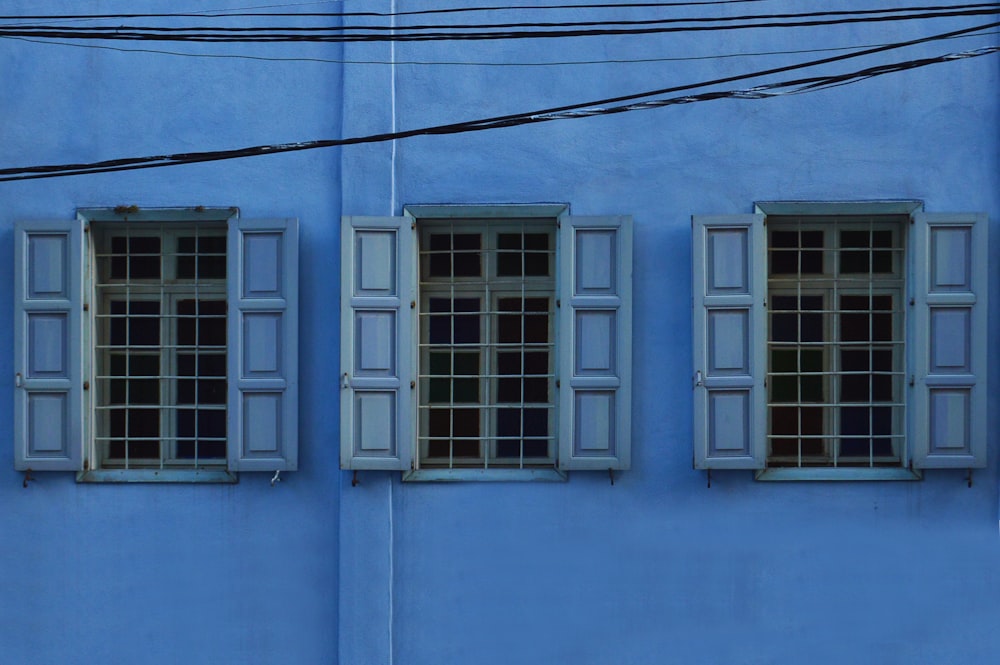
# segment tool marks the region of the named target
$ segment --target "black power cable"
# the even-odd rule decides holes
[[[7,168],[0,170],[0,182],[155,168],[331,147],[388,141],[423,135],[442,135],[463,133],[565,119],[588,117],[727,98],[740,99],[757,99],[776,96],[782,88],[796,88],[798,93],[841,85],[900,71],[1000,52],[1000,47],[992,47],[979,50],[874,66],[846,74],[796,79],[739,90],[718,91],[636,103],[607,108],[593,108],[598,106],[737,81],[851,59],[998,27],[1000,22],[983,25],[816,60],[707,81],[543,110],[360,137],[257,146],[231,150],[211,151],[117,159],[86,163]]]

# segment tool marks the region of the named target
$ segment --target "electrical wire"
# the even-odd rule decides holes
[[[0,20],[111,20],[141,18],[227,18],[262,17],[266,18],[317,17],[331,18],[392,17],[480,12],[572,10],[688,7],[758,3],[772,0],[703,0],[684,2],[601,3],[562,4],[554,5],[517,5],[461,7],[384,12],[366,11],[318,12],[253,12],[241,10],[208,10],[186,13],[83,14],[65,15],[0,15]],[[293,6],[325,3],[299,3]]]
[[[503,40],[673,33],[764,28],[810,27],[1000,14],[1000,3],[981,3],[973,5],[820,12],[729,17],[707,17],[650,19],[638,21],[585,21],[553,23],[476,24],[472,25],[353,26],[215,27],[100,26],[72,29],[49,26],[0,26],[0,36],[40,38],[240,43],[317,42],[331,43],[401,41]],[[753,23],[718,25],[733,21],[760,21]],[[629,26],[620,28],[600,27],[614,25]],[[355,34],[346,34],[354,31],[371,31]]]
[[[537,111],[359,137],[256,146],[239,149],[185,153],[108,160],[86,163],[22,167],[0,169],[0,182],[146,169],[341,146],[390,141],[424,135],[430,136],[456,134],[567,119],[574,119],[723,99],[762,99],[785,94],[797,94],[844,85],[896,72],[947,62],[997,53],[1000,47],[988,47],[976,50],[873,66],[845,74],[810,77],[760,85],[749,88],[709,92],[634,103],[634,99],[695,89],[831,63],[953,37],[973,31],[1000,27],[998,22],[846,54],[702,82]],[[624,101],[633,103],[615,106],[604,106]]]
[[[300,63],[316,63],[346,65],[376,65],[497,67],[501,68],[571,66],[622,64],[640,64],[715,60],[846,51],[883,46],[887,43],[874,43],[835,47],[765,51],[753,51],[734,53],[653,58],[610,58],[604,59],[525,62],[468,60],[460,61],[434,60],[351,60],[309,57],[273,57],[242,54],[206,53],[195,53],[154,49],[129,48],[19,37],[6,37],[8,39],[43,45],[53,45],[127,53],[141,53],[196,58],[249,60],[254,61]],[[948,39],[966,39],[1000,34],[998,31],[986,31],[975,34],[961,35]]]

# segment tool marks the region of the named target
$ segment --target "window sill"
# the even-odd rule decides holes
[[[77,482],[86,483],[238,483],[238,475],[225,470],[163,469],[103,469],[77,472]]]
[[[837,468],[787,468],[779,467],[763,469],[755,472],[755,479],[763,481],[909,481],[922,479],[922,475],[919,471],[902,467],[862,468],[841,467]]]
[[[493,469],[418,469],[403,473],[402,480],[408,482],[510,482],[539,481],[548,482],[565,482],[568,478],[565,473],[553,468],[513,469],[507,468],[497,468]]]

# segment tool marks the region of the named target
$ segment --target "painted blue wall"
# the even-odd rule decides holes
[[[822,92],[760,100],[724,100],[452,136],[436,136],[191,166],[0,185],[0,256],[11,256],[14,219],[72,217],[77,207],[238,206],[243,217],[294,216],[300,218],[300,469],[272,489],[264,475],[244,474],[237,486],[78,485],[70,474],[40,474],[25,490],[11,463],[0,465],[0,662],[465,663],[582,663],[991,662],[1000,650],[997,397],[990,396],[989,461],[969,489],[961,471],[931,471],[918,483],[763,483],[743,471],[706,475],[692,470],[690,215],[747,213],[757,200],[921,199],[930,211],[986,211],[991,218],[991,258],[1000,243],[1000,59],[993,55],[908,71]],[[397,473],[361,472],[357,488],[338,467],[339,216],[400,214],[405,204],[568,203],[573,214],[634,216],[633,467],[610,484],[606,474],[573,473],[566,483],[402,483]],[[381,133],[550,107],[703,81],[832,55],[828,52],[686,60],[702,56],[886,43],[986,22],[971,18],[815,28],[579,39],[308,46],[152,45],[159,50],[314,59],[292,62],[134,53],[0,40],[0,63],[8,91],[0,108],[0,168]],[[735,88],[998,44],[996,34],[937,43],[812,70],[718,86]],[[802,11],[801,3],[775,1],[722,8],[616,10],[618,18]],[[349,64],[316,61],[548,62],[674,58],[670,61],[549,67]],[[421,17],[421,22],[609,18],[596,11],[542,15],[532,12]],[[175,3],[107,1],[93,11],[182,11]],[[12,312],[12,265],[0,261],[0,312]],[[990,339],[1000,338],[1000,298],[991,298]],[[12,459],[11,426],[0,428],[0,458]],[[75,2],[47,2],[44,13],[79,12]],[[13,385],[0,381],[0,405],[13,403]],[[0,347],[12,346],[12,325],[0,325]],[[0,376],[13,376],[12,357],[0,355]],[[20,2],[7,12],[40,13],[35,3]],[[871,3],[843,0],[823,9],[858,8]],[[997,381],[1000,355],[990,352],[989,372]],[[990,285],[1000,285],[1000,262],[991,262]],[[365,1],[363,9],[390,10],[393,4]]]

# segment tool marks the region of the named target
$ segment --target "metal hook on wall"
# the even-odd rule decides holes
[[[27,468],[24,474],[24,478],[22,484],[22,488],[27,488],[30,481],[34,481],[36,479],[32,477],[30,468]]]
[[[280,469],[276,470],[274,476],[270,479],[270,484],[273,488],[277,482],[280,482]]]

